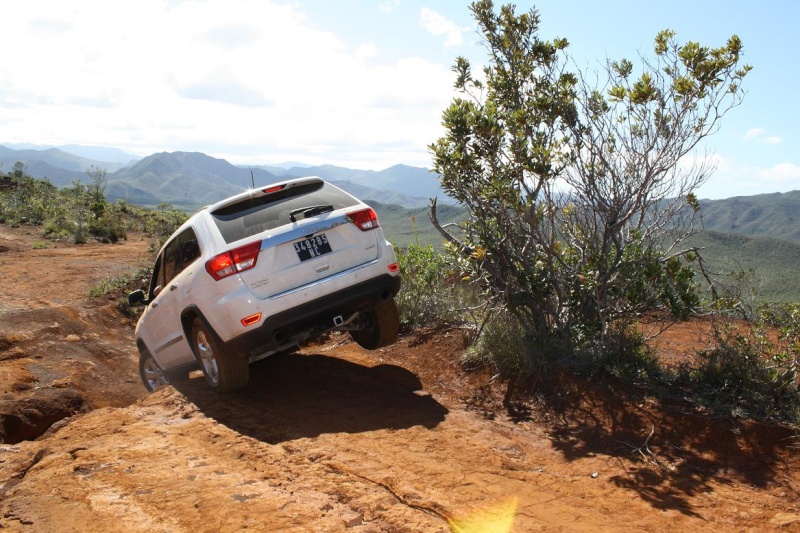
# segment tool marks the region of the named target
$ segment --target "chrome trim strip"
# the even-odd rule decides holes
[[[302,225],[291,229],[291,230],[274,235],[268,235],[262,239],[260,251],[296,240],[306,236],[329,230],[339,226],[351,223],[350,217],[346,214],[342,214],[337,216],[331,217],[319,222],[314,222]]]
[[[321,279],[312,282],[307,284],[266,298],[266,300],[275,300],[322,284],[350,274],[359,270],[367,268],[379,263],[380,257],[369,262]]]
[[[157,349],[156,348],[155,353],[160,353],[170,347],[178,343],[184,339],[184,337],[183,336],[179,336],[169,341]]]

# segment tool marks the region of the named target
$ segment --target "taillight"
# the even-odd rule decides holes
[[[350,213],[348,215],[349,217],[356,226],[363,231],[379,228],[378,218],[376,212],[371,208],[367,208],[367,209]]]
[[[261,241],[257,241],[230,251],[224,252],[207,261],[205,266],[208,273],[216,280],[220,280],[236,273],[245,271],[254,267],[256,264],[261,245]]]

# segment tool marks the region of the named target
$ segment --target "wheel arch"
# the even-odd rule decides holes
[[[214,336],[216,341],[222,343],[222,341],[219,336],[199,308],[193,304],[184,309],[181,314],[181,323],[184,334],[193,352],[194,352],[194,344],[192,340],[192,333],[193,323],[196,318],[202,321],[207,328]]]
[[[145,351],[150,354],[151,354],[152,357],[152,353],[149,349],[144,341],[141,337],[137,337],[136,340],[136,345],[140,355],[144,353]]]

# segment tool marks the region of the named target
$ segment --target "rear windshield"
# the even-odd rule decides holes
[[[336,210],[357,205],[358,201],[340,190],[324,182],[316,182],[288,188],[278,192],[254,198],[249,198],[235,204],[224,207],[210,213],[226,243],[231,243],[292,222],[289,214],[298,209],[315,206],[331,206]],[[298,220],[302,219],[302,215],[298,215]]]

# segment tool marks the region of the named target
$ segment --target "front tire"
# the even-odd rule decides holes
[[[146,389],[150,392],[160,387],[170,383],[169,377],[164,372],[146,348],[140,348],[139,369],[140,377]]]
[[[192,347],[196,358],[203,372],[206,381],[213,390],[222,393],[228,393],[245,387],[249,379],[249,363],[247,358],[238,356],[225,348],[210,328],[200,318],[195,318],[192,327]]]
[[[351,331],[352,338],[363,348],[369,350],[373,350],[388,346],[394,343],[397,337],[399,330],[399,313],[394,298],[390,298],[371,310],[362,314],[362,318],[365,323],[363,329]]]

